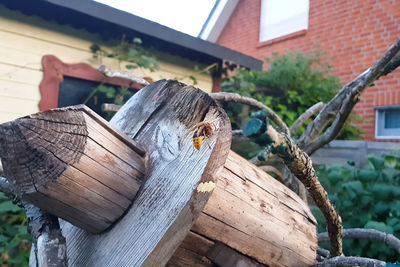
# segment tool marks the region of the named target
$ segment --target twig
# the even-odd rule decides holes
[[[101,110],[105,112],[116,112],[123,106],[119,105],[118,105],[110,103],[103,103],[101,106]]]
[[[317,250],[317,255],[319,255],[324,258],[329,258],[330,254],[329,251],[323,248],[318,247]]]
[[[326,266],[331,267],[337,266],[346,267],[355,267],[359,266],[368,267],[382,267],[386,266],[386,263],[382,261],[368,258],[358,257],[333,257],[335,258],[330,258],[320,263],[315,264],[314,266],[317,267],[322,267]]]
[[[394,249],[400,254],[400,240],[393,235],[373,229],[353,228],[351,229],[344,229],[342,232],[342,237],[345,239],[366,239],[370,241],[374,241],[381,242],[390,247]],[[328,234],[326,232],[318,234],[318,241],[320,242],[329,240]]]
[[[298,146],[310,155],[318,149],[332,140],[337,136],[356,103],[359,101],[361,92],[376,80],[392,71],[400,65],[397,58],[393,59],[400,50],[400,38],[390,48],[382,58],[375,63],[376,64],[360,75],[354,80],[343,87],[337,95],[326,105],[315,119],[308,126],[306,130],[302,135],[297,142]],[[322,135],[319,134],[322,132],[332,119],[334,119],[332,125],[328,127]]]
[[[235,130],[232,130],[232,135],[235,136],[239,136],[243,135],[243,130],[239,129]]]
[[[66,241],[61,232],[58,220],[58,218],[41,210],[37,207],[23,200],[16,196],[6,178],[0,176],[0,190],[8,197],[14,201],[17,201],[19,206],[23,207],[25,209],[28,220],[28,231],[32,236],[34,240],[34,253],[37,266],[55,266],[67,267]]]
[[[125,71],[119,70],[114,70],[106,68],[107,67],[103,65],[101,66],[97,69],[107,77],[115,77],[125,79],[141,85],[145,86],[149,84],[149,82],[144,79],[133,74]]]
[[[279,157],[283,160],[290,170],[305,186],[316,204],[322,212],[326,220],[328,227],[328,231],[330,239],[330,255],[334,257],[342,255],[342,239],[341,235],[342,231],[342,222],[340,217],[328,198],[327,193],[320,183],[313,167],[311,159],[305,152],[300,149],[288,135],[278,133],[272,126],[268,126],[267,133],[275,143],[273,145],[271,152]]]
[[[318,102],[312,106],[297,118],[296,120],[290,128],[291,135],[295,135],[299,128],[314,114],[322,110],[322,108],[326,105],[322,102]]]
[[[233,102],[245,104],[259,109],[267,111],[267,114],[268,118],[276,124],[280,130],[287,134],[291,134],[290,133],[289,129],[285,122],[283,122],[281,118],[271,109],[260,102],[252,98],[248,97],[242,96],[236,93],[232,93],[220,92],[218,93],[209,93],[210,96],[215,100],[223,102]]]

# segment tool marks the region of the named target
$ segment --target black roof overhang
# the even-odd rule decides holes
[[[262,70],[262,61],[227,48],[177,31],[159,24],[94,1],[84,0],[0,0],[0,3],[11,9],[18,10],[27,15],[36,15],[48,20],[54,21],[60,24],[66,24],[78,29],[83,28],[90,32],[97,33],[106,38],[120,38],[124,33],[128,38],[137,37],[142,39],[145,43],[150,44],[157,49],[187,58],[201,63],[210,64],[224,60],[232,61],[244,67],[256,70]]]

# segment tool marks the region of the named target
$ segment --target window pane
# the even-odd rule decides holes
[[[400,110],[386,110],[385,113],[385,128],[391,129],[396,128],[400,128]]]
[[[307,29],[308,25],[308,20],[309,0],[262,0],[260,28],[260,41],[264,41],[295,32],[300,30]]]

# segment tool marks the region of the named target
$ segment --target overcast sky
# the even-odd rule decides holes
[[[212,8],[216,0],[96,0],[96,1],[125,11],[169,27],[174,29],[194,36],[198,35]]]

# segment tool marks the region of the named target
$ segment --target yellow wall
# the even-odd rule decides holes
[[[86,62],[96,68],[102,64],[110,68],[117,68],[119,63],[111,59],[93,60],[89,48],[94,43],[101,44],[101,38],[95,34],[89,33],[83,30],[77,30],[65,25],[59,25],[34,16],[26,16],[19,12],[9,10],[0,4],[0,124],[28,114],[38,112],[38,103],[41,97],[39,87],[43,75],[41,61],[43,55],[51,54],[56,56],[65,63],[73,63]],[[204,74],[198,74],[194,72],[195,63],[179,57],[158,53],[156,55],[160,65],[160,70],[153,73],[143,70],[136,70],[132,72],[139,76],[149,76],[155,80],[164,79],[178,79],[191,85],[190,75],[196,76],[197,82],[197,87],[209,92],[212,86],[212,79],[210,75]]]

